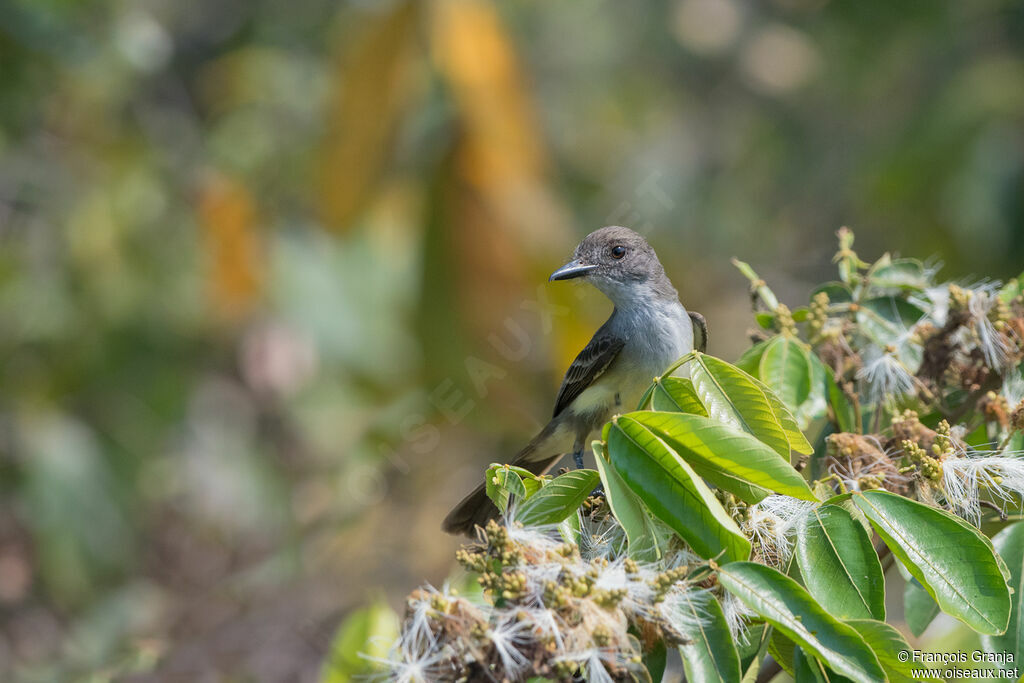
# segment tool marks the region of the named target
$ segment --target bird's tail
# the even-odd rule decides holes
[[[442,523],[442,530],[451,534],[473,535],[476,526],[484,526],[490,519],[497,518],[501,513],[486,494],[486,484],[481,484],[458,504],[446,517]],[[552,455],[543,455],[554,450],[552,440],[557,427],[550,425],[534,438],[517,456],[511,464],[527,469],[534,474],[539,475],[546,473],[564,455],[564,448]]]

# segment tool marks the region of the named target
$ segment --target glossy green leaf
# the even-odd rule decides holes
[[[605,428],[605,439],[612,465],[631,490],[639,496],[651,511],[684,539],[697,554],[705,558],[713,558],[724,552],[722,562],[749,558],[750,543],[699,475],[671,447],[633,417],[658,413],[639,412],[613,419]]]
[[[885,675],[875,655],[856,631],[832,616],[814,600],[810,594],[794,580],[767,566],[751,562],[737,562],[719,568],[719,580],[727,590],[793,641],[825,662],[835,671],[854,680],[872,683],[884,680]]]
[[[672,532],[661,522],[653,517],[640,498],[627,485],[611,465],[605,444],[599,441],[594,441],[592,447],[607,501],[615,517],[626,533],[628,544],[628,556],[640,561],[655,562],[663,557]]]
[[[795,683],[840,683],[850,680],[833,672],[814,656],[804,652],[802,648],[796,647],[793,653],[793,677]]]
[[[563,474],[555,478],[521,504],[516,512],[516,520],[526,525],[555,524],[565,519],[579,507],[601,480],[596,470],[580,469]]]
[[[802,520],[798,528],[796,544],[796,558],[805,586],[814,598],[833,615],[842,618],[871,618],[884,620],[885,616],[883,572],[870,538],[861,525],[844,508],[834,505],[823,505],[816,508]]]
[[[987,635],[982,637],[982,644],[988,652],[1014,652],[1014,662],[1019,664],[1024,656],[1024,624],[1021,619],[1021,611],[1024,604],[1024,523],[1018,522],[1003,529],[992,538],[993,545],[1008,567],[1010,574],[1010,585],[1014,592],[1012,596],[1012,611],[1006,632],[1002,635]]]
[[[688,683],[739,683],[741,674],[740,661],[737,648],[725,619],[721,605],[713,595],[706,593],[699,599],[688,593],[683,593],[678,607],[686,612],[686,618],[681,622],[687,624],[682,633],[690,642],[679,647],[687,679]]]
[[[799,454],[808,455],[814,453],[814,448],[805,437],[795,417],[773,391],[760,380],[754,379],[755,384],[764,392],[772,411],[787,437],[791,450]]]
[[[643,664],[646,669],[651,681],[662,681],[667,664],[667,648],[664,641],[659,641],[650,652],[646,652],[643,656]]]
[[[690,413],[705,416],[709,415],[697,394],[692,381],[688,378],[672,377],[656,378],[651,398],[651,406],[653,410],[662,411]]]
[[[740,652],[741,666],[744,672],[741,683],[755,683],[759,676],[761,668],[767,654],[774,628],[764,622],[751,626],[748,642],[744,644],[740,644],[738,648]]]
[[[522,468],[506,465],[492,464],[487,470],[485,476],[485,487],[487,495],[502,513],[506,511],[509,501],[509,497],[513,496],[518,499],[524,499],[528,493],[522,477],[519,472]],[[534,475],[523,469],[523,471],[531,477]]]
[[[901,661],[901,652],[912,652],[913,650],[901,633],[894,627],[881,621],[869,619],[851,619],[844,622],[857,631],[874,652],[891,683],[911,683],[922,679],[912,676],[912,668],[918,668],[908,661]]]
[[[1005,632],[1010,614],[1010,598],[1003,564],[995,556],[991,542],[976,529],[961,519],[946,512],[886,491],[876,490],[855,494],[853,500],[868,518],[881,538],[894,554],[921,583],[944,611],[965,623],[980,633],[993,635]]]
[[[756,344],[745,351],[737,361],[733,365],[755,378],[759,378],[759,371],[761,358],[768,343],[767,340]]]
[[[687,366],[696,393],[711,417],[749,432],[788,459],[791,450],[810,453],[810,448],[789,411],[782,408],[782,403],[772,391],[753,377],[738,368],[712,356],[698,354]]]
[[[811,395],[812,386],[810,361],[807,348],[801,342],[787,335],[779,335],[769,341],[760,362],[759,378],[779,396],[787,407],[795,415],[802,405]]]
[[[769,643],[769,653],[774,660],[788,673],[792,675],[794,671],[794,654],[797,649],[793,641],[777,629],[773,629],[772,636]]]
[[[763,391],[755,385],[753,379],[738,369],[714,357],[700,354],[687,365],[695,391],[710,417],[755,435],[785,457],[789,457],[789,442],[774,415]]]
[[[775,451],[751,435],[710,418],[680,413],[638,412],[629,416],[644,425],[667,443],[687,462],[716,485],[739,495],[744,489],[733,490],[738,483],[767,489],[805,500],[816,500],[806,481],[792,466]]]
[[[917,579],[911,577],[905,584],[903,597],[905,620],[912,634],[919,637],[928,627],[940,611],[939,606],[928,592]]]
[[[581,541],[581,524],[579,511],[571,513],[564,519],[558,523],[558,530],[560,535],[567,544],[574,545],[578,545]]]

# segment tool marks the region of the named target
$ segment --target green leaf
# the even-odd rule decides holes
[[[811,395],[811,369],[808,351],[802,343],[788,335],[779,335],[769,341],[760,362],[759,378],[779,396],[790,411],[796,414],[802,405]]]
[[[754,377],[759,377],[760,361],[768,344],[767,340],[756,344],[743,353],[739,359],[733,365]]]
[[[928,286],[928,282],[923,264],[919,260],[908,258],[894,259],[887,263],[880,263],[869,273],[870,283],[872,287],[882,288],[920,290]]]
[[[752,624],[748,644],[739,647],[741,658],[741,667],[744,671],[741,683],[755,683],[759,676],[762,664],[766,657],[774,630],[771,626],[765,623]]]
[[[664,377],[655,379],[654,387],[651,397],[651,408],[658,411],[681,412],[707,416],[708,414],[697,393],[691,380],[687,378],[673,377]]]
[[[718,358],[704,354],[697,354],[687,367],[696,393],[705,407],[709,416],[747,431],[771,447],[788,460],[791,450],[810,453],[810,448],[789,412],[782,407],[782,403],[774,393],[750,375]]]
[[[835,416],[836,424],[839,432],[852,432],[857,433],[861,432],[861,427],[857,422],[856,411],[846,394],[839,386],[831,369],[825,368],[825,373],[827,388],[827,398]]]
[[[662,681],[667,663],[667,648],[664,641],[658,641],[652,650],[643,655],[643,663],[652,681]]]
[[[639,412],[614,418],[605,428],[605,439],[612,464],[623,480],[644,502],[651,511],[683,538],[698,555],[705,558],[715,557],[724,552],[723,562],[749,558],[750,543],[701,478],[676,452],[634,417],[653,413]]]
[[[517,471],[522,468],[505,465],[492,464],[485,473],[485,486],[487,495],[502,513],[506,512],[510,495],[523,500],[527,493],[523,479]]]
[[[685,618],[680,621],[686,625],[681,632],[690,642],[679,647],[688,683],[739,683],[741,674],[740,658],[720,604],[716,598],[708,592],[699,600],[691,593],[684,592],[679,603],[679,608],[685,612]]]
[[[364,677],[368,677],[381,668],[363,655],[367,655],[380,659],[386,659],[390,645],[399,635],[399,618],[382,599],[366,608],[351,613],[342,624],[334,637],[320,677],[320,683],[344,683]]]
[[[754,562],[737,562],[719,568],[719,580],[726,589],[780,631],[800,646],[825,662],[835,671],[854,680],[872,683],[886,679],[884,673],[875,655],[857,632],[829,614],[795,581],[772,568]]]
[[[559,533],[563,540],[570,545],[579,545],[581,541],[581,523],[579,510],[571,513],[557,525]]]
[[[819,286],[812,291],[811,298],[819,292],[824,292],[829,295],[829,303],[848,303],[853,301],[853,295],[848,285],[837,281],[832,281]]]
[[[592,448],[607,500],[615,517],[626,533],[628,544],[628,556],[641,561],[654,562],[662,558],[672,532],[661,522],[653,517],[640,498],[629,488],[609,462],[606,446],[603,442],[593,441]]]
[[[912,652],[913,649],[899,631],[888,624],[881,621],[869,619],[849,619],[845,623],[855,629],[872,649],[886,673],[890,683],[912,683],[920,679],[913,676],[911,663],[900,659],[900,652]]]
[[[754,379],[755,383],[764,393],[775,416],[786,435],[792,450],[800,454],[807,455],[814,453],[814,448],[805,437],[793,415],[773,391],[760,380]]]
[[[911,577],[905,584],[904,593],[904,608],[905,620],[912,634],[916,636],[921,636],[940,611],[939,606],[917,579]]]
[[[829,669],[814,656],[804,652],[802,648],[796,647],[793,654],[793,677],[795,683],[839,683],[850,680],[833,672]]]
[[[751,486],[767,489],[805,500],[816,500],[806,481],[792,466],[775,451],[748,433],[709,418],[681,413],[668,413],[643,411],[628,415],[649,429],[703,476],[716,485],[739,495],[746,494]]]
[[[764,312],[759,312],[755,314],[755,319],[759,326],[766,330],[770,330],[774,328],[776,316],[774,313]]]
[[[998,296],[1001,301],[1005,303],[1010,303],[1016,298],[1024,293],[1024,272],[1020,276],[1007,282],[1000,291]]]
[[[806,428],[814,420],[825,415],[827,406],[827,377],[831,372],[808,347],[806,355],[809,363],[810,373],[811,390],[807,400],[803,403],[794,415],[799,425]]]
[[[1017,522],[1006,527],[993,537],[992,541],[995,549],[1007,565],[1011,576],[1010,585],[1013,590],[1011,615],[1006,632],[1002,635],[990,635],[982,636],[982,644],[988,652],[1014,652],[1014,662],[1020,662],[1024,654],[1024,624],[1021,620],[1021,611],[1024,604],[1024,523]]]
[[[814,598],[833,615],[842,618],[871,618],[884,620],[885,616],[883,572],[870,538],[861,525],[844,508],[834,505],[822,505],[811,512],[799,525],[796,543],[796,558],[806,587]]]
[[[1010,614],[1010,599],[1004,567],[996,557],[991,542],[976,529],[957,517],[946,512],[886,491],[876,490],[855,494],[853,500],[867,517],[890,550],[922,584],[943,610],[982,634],[1002,634],[1006,629]]]
[[[898,345],[905,332],[923,317],[924,312],[904,299],[892,297],[879,297],[862,302],[856,315],[858,324],[862,332],[880,346],[897,345],[902,352],[907,345]],[[911,371],[916,371],[916,366],[901,354],[900,359],[910,366]]]
[[[581,469],[563,474],[552,480],[535,494],[522,503],[516,513],[516,520],[528,526],[532,525],[555,524],[565,519],[579,508],[600,481],[599,473],[595,470]]]
[[[794,654],[797,649],[794,643],[780,631],[774,629],[769,644],[769,654],[785,671],[791,675],[794,673]]]

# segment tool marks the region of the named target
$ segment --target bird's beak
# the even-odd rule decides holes
[[[575,260],[561,267],[551,274],[548,281],[565,280],[581,277],[596,269],[599,266],[584,263],[582,260]]]

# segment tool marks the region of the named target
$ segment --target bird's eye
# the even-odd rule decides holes
[[[620,245],[617,245],[612,248],[610,253],[614,259],[620,259],[624,257],[626,253],[626,248]]]

